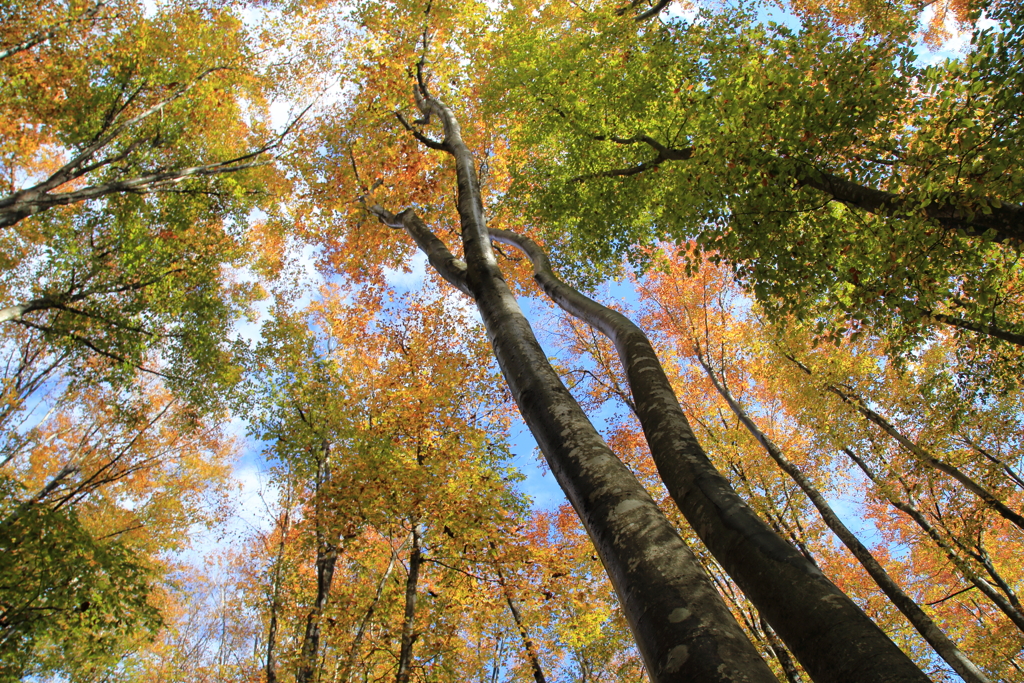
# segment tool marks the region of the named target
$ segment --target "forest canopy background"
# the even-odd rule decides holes
[[[1022,17],[1017,4],[835,2],[779,4],[375,2],[177,2],[0,0],[0,430],[0,676],[11,679],[324,680],[633,680],[649,674],[595,550],[571,508],[532,509],[510,455],[515,408],[471,301],[431,273],[415,294],[393,286],[419,255],[404,218],[415,215],[456,254],[438,270],[472,258],[449,156],[432,149],[450,138],[424,99],[449,106],[475,159],[489,228],[526,235],[544,246],[560,278],[589,292],[611,278],[627,278],[636,293],[619,305],[649,333],[684,413],[711,461],[768,526],[847,594],[933,681],[977,674],[973,680],[1020,680],[1024,624],[1019,595],[1021,396]],[[745,636],[775,675],[796,682],[811,671],[702,544],[662,484],[639,423],[638,397],[607,342],[589,327],[543,308],[556,367],[582,407],[606,418],[601,432],[696,554]],[[231,515],[232,467],[241,447],[230,420],[245,420],[266,461],[265,524],[236,535],[203,567],[182,560],[200,528],[219,529]],[[504,278],[518,297],[540,297],[529,260],[507,239],[495,250]],[[885,587],[885,574],[954,647],[943,653]],[[859,534],[863,553],[832,524],[818,500],[858,502],[839,514]],[[925,57],[953,35],[971,36],[961,52]],[[316,287],[303,280],[308,258],[315,258]]]

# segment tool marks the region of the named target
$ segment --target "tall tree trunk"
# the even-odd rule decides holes
[[[378,206],[370,208],[385,224],[406,230],[426,254],[430,263],[444,278],[474,298],[501,369],[520,410],[556,478],[583,523],[609,575],[653,681],[699,680],[708,682],[776,680],[727,609],[677,532],[634,476],[610,450],[552,368],[499,269],[490,244],[472,155],[462,140],[458,124],[448,108],[428,96],[421,82],[414,92],[424,117],[435,116],[444,124],[444,143],[433,141],[417,131],[416,136],[427,145],[450,153],[455,159],[464,262],[454,257],[411,209],[395,216]]]
[[[267,683],[276,683],[277,679],[276,662],[276,639],[278,627],[278,612],[280,608],[280,596],[284,553],[290,521],[291,497],[289,489],[289,494],[286,500],[286,506],[280,526],[280,539],[277,558],[275,564],[272,582],[272,591],[264,671]]]
[[[508,605],[528,659],[530,663],[533,676],[535,683],[546,683],[537,648],[530,637],[519,610],[514,600],[511,590],[506,581],[503,572],[495,558],[494,566],[498,581]],[[492,553],[495,549],[495,544],[491,542]]]
[[[697,348],[697,360],[719,393],[739,420],[782,470],[789,475],[811,501],[828,527],[852,553],[883,592],[941,657],[968,683],[991,683],[984,674],[931,619],[912,598],[903,591],[850,529],[843,523],[824,497],[798,467],[788,460],[778,446],[761,431],[732,395]]]
[[[316,567],[317,579],[317,591],[314,606],[307,617],[296,675],[296,683],[309,683],[315,680],[317,669],[323,611],[330,593],[339,547],[339,534],[333,529],[329,528],[322,509],[323,488],[330,481],[330,472],[328,460],[331,444],[325,440],[321,446],[321,454],[317,461],[316,489],[314,492],[315,504],[317,547]]]
[[[624,316],[594,301],[556,279],[545,254],[536,244],[511,232],[492,230],[496,239],[519,247],[533,262],[535,278],[550,298],[564,310],[602,331],[614,343],[627,377],[644,433],[660,476],[678,507],[715,558],[767,620],[816,682],[912,682],[925,683],[929,679],[871,620],[810,561],[779,536],[747,506],[709,460],[692,431],[661,364],[645,334]]]
[[[1020,630],[1024,632],[1024,614],[1004,595],[994,586],[971,567],[969,563],[959,556],[956,551],[950,544],[917,508],[910,503],[902,501],[890,493],[870,466],[849,448],[841,449],[865,474],[876,485],[877,489],[886,500],[897,509],[908,515],[932,540],[942,551],[953,566],[996,605]]]
[[[422,560],[418,524],[413,521],[411,536],[411,547],[405,593],[405,605],[396,683],[408,683],[411,674],[412,654],[414,644],[419,635],[415,629],[415,615],[418,579]]]
[[[858,411],[863,417],[880,428],[888,435],[895,440],[922,463],[954,478],[996,512],[1024,531],[1024,516],[1008,507],[990,491],[958,468],[940,460],[927,450],[913,441],[882,416],[867,406],[866,402],[852,392],[841,389],[832,384],[826,384],[824,388]],[[807,375],[814,376],[808,367],[791,355],[785,356]]]

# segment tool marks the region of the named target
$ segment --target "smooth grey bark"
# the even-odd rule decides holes
[[[417,523],[413,522],[411,536],[411,547],[405,593],[405,604],[398,667],[396,677],[396,683],[408,683],[411,674],[412,656],[413,647],[419,635],[415,630],[415,614],[419,573],[423,560],[420,541],[421,539]]]
[[[842,452],[848,456],[876,486],[881,495],[894,507],[910,517],[946,556],[952,565],[968,580],[993,602],[1020,630],[1024,632],[1024,613],[1014,604],[1012,600],[1002,593],[965,561],[931,523],[920,510],[910,503],[899,499],[889,491],[872,468],[861,458],[848,448],[843,448]]]
[[[524,624],[519,610],[508,588],[503,583],[502,587],[505,594],[506,602],[509,608],[531,665],[532,675],[536,683],[546,683],[546,680],[536,647],[529,635],[528,631]]]
[[[627,376],[639,420],[660,475],[674,501],[711,553],[782,639],[814,681],[850,683],[912,681],[923,683],[930,680],[874,623],[807,558],[780,537],[751,510],[709,460],[692,431],[657,356],[645,334],[626,317],[586,297],[555,278],[544,252],[532,241],[509,232],[493,230],[494,239],[519,247],[533,262],[535,278],[555,304],[603,332],[614,343]]]
[[[841,520],[820,492],[798,467],[786,458],[782,451],[753,421],[716,374],[698,349],[697,354],[698,362],[737,418],[759,443],[771,458],[804,492],[818,511],[822,519],[861,564],[878,586],[936,652],[968,683],[992,683],[985,675],[934,622],[912,598],[904,592],[875,558],[870,551]]]
[[[79,177],[95,168],[90,168],[76,175],[68,174],[68,178],[62,182],[52,179],[37,186],[16,192],[0,201],[0,228],[9,227],[28,217],[58,206],[65,206],[120,193],[149,193],[168,189],[189,178],[207,177],[236,172],[262,165],[268,162],[242,162],[263,155],[268,149],[264,148],[228,161],[200,166],[148,173],[132,178],[86,186],[79,190],[54,193],[45,188],[50,185],[54,187]],[[112,158],[102,165],[107,165],[119,159]]]
[[[759,625],[765,636],[768,646],[782,669],[786,678],[789,683],[802,683],[802,679],[797,668],[784,644],[780,641],[774,631],[761,615],[759,618]]]
[[[880,428],[921,462],[954,478],[1000,515],[1024,531],[1024,516],[1010,508],[986,488],[958,468],[940,460],[927,450],[913,441],[882,416],[867,406],[866,402],[851,391],[841,389],[832,384],[825,384],[824,389],[836,396],[859,412],[863,417]],[[784,355],[807,375],[813,376],[813,371],[790,354]]]
[[[413,92],[426,123],[433,115],[444,125],[444,142],[434,141],[408,126],[423,144],[449,153],[455,159],[458,205],[465,262],[456,259],[411,209],[394,216],[379,206],[370,208],[386,225],[407,230],[443,277],[474,299],[503,374],[520,410],[556,478],[583,523],[611,579],[652,680],[656,683],[685,680],[715,681],[776,681],[775,677],[743,633],[682,539],[636,478],[609,449],[549,363],[501,273],[490,245],[473,157],[463,141],[457,120],[443,104],[428,96],[422,77]]]
[[[1003,460],[981,446],[965,435],[961,434],[960,436],[968,446],[994,464],[998,466],[1011,481],[1020,488],[1024,488],[1024,478],[1012,467]]]
[[[316,561],[317,591],[313,608],[308,615],[295,677],[297,683],[308,683],[316,679],[317,661],[321,637],[321,626],[323,611],[330,594],[334,573],[339,551],[340,536],[331,529],[325,529],[322,505],[322,489],[330,480],[330,469],[328,460],[332,443],[324,439],[317,462],[316,488],[314,492],[315,504],[317,552]]]

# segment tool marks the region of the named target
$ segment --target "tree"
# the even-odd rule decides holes
[[[751,390],[756,380],[744,369],[751,352],[729,347],[736,339],[744,339],[748,350],[757,333],[755,325],[742,325],[734,308],[741,297],[723,269],[706,266],[693,278],[684,277],[685,265],[678,258],[669,260],[669,267],[651,276],[640,288],[650,311],[644,322],[654,329],[658,329],[682,359],[700,368],[737,418],[763,448],[766,454],[796,483],[818,511],[826,525],[853,554],[872,578],[928,642],[964,680],[984,681],[988,679],[900,586],[850,528],[846,526],[808,474],[787,457],[783,450],[758,425],[759,419],[748,413],[729,387],[749,396],[744,403],[763,404],[771,401]]]
[[[215,427],[198,422],[190,411],[158,388],[152,388],[133,405],[116,404],[108,393],[95,389],[61,397],[48,418],[22,437],[6,455],[0,477],[4,492],[0,514],[0,544],[3,550],[0,568],[0,663],[4,676],[19,677],[63,674],[82,678],[109,667],[151,637],[161,623],[160,607],[172,567],[167,554],[187,548],[186,530],[216,520],[218,512],[211,504],[223,491],[232,444]]]
[[[107,378],[130,376],[138,367],[160,373],[198,403],[211,400],[231,380],[222,341],[230,321],[255,293],[224,280],[223,265],[244,262],[244,217],[280,186],[268,161],[282,141],[253,116],[265,106],[266,83],[256,69],[245,28],[232,7],[167,5],[148,17],[139,2],[11,3],[0,41],[0,95],[6,127],[0,140],[0,225],[3,233],[0,322],[36,331],[58,355],[68,350],[67,360]],[[156,350],[162,354],[162,368],[149,367]],[[87,363],[96,356],[106,363]]]
[[[524,507],[511,488],[514,478],[504,465],[505,395],[483,353],[487,350],[465,317],[438,293],[423,292],[415,299],[384,292],[336,287],[302,312],[280,311],[266,329],[265,342],[253,357],[253,426],[272,449],[280,487],[295,494],[281,499],[300,501],[289,519],[289,533],[257,549],[272,580],[266,613],[268,652],[273,634],[274,679],[377,676],[398,680],[451,679],[484,665],[463,641],[482,637],[466,625],[471,619],[509,632],[493,609],[492,552],[501,552]]]
[[[509,201],[549,226],[545,234],[566,261],[616,268],[624,255],[643,266],[647,249],[663,238],[679,244],[695,238],[701,249],[728,263],[772,315],[791,313],[819,324],[819,330],[887,330],[898,348],[918,342],[937,325],[952,325],[966,342],[964,355],[982,381],[1003,374],[1012,383],[1021,339],[1018,327],[1019,178],[1003,169],[1016,165],[1019,103],[1004,94],[1015,89],[1020,49],[1017,13],[1007,5],[992,8],[1003,30],[976,29],[971,50],[963,60],[919,68],[906,28],[848,36],[819,21],[805,21],[798,29],[760,24],[744,13],[698,13],[694,19],[639,24],[624,22],[603,3],[585,7],[522,7],[508,16],[515,28],[502,33],[504,58],[490,98],[493,115],[528,107],[523,117],[509,120],[520,168]],[[843,317],[822,314],[838,306]],[[552,32],[561,36],[552,50]]]
[[[505,233],[487,233],[473,158],[451,111],[427,93],[421,62],[413,92],[424,124],[436,116],[443,126],[444,140],[435,141],[403,122],[423,145],[443,151],[455,158],[459,213],[466,261],[457,260],[410,209],[396,216],[376,204],[368,209],[388,226],[407,230],[442,277],[475,300],[512,393],[561,484],[586,525],[621,599],[652,677],[657,681],[692,665],[708,675],[770,675],[748,644],[726,663],[714,652],[689,653],[683,663],[670,654],[677,643],[690,641],[691,616],[675,621],[666,611],[659,617],[654,597],[642,598],[645,588],[657,586],[660,606],[685,598],[671,588],[676,581],[669,572],[668,557],[675,557],[675,572],[692,572],[696,581],[701,575],[694,559],[632,475],[612,455],[545,360],[505,284],[490,246],[492,234],[525,250],[535,265],[535,273],[555,301],[614,339],[628,374],[652,453],[664,456],[658,467],[679,505],[697,523],[706,543],[719,546],[719,556],[748,591],[762,592],[762,609],[778,610],[779,605],[770,594],[787,580],[774,583],[790,567],[799,567],[801,588],[821,587],[795,620],[785,610],[774,611],[779,629],[818,677],[868,676],[917,678],[922,675],[862,613],[810,565],[803,564],[780,539],[770,552],[766,548],[778,539],[752,515],[708,463],[705,475],[699,473],[705,461],[645,336],[620,316],[613,323],[602,307],[588,308],[585,297],[559,286],[535,249]],[[746,641],[720,601],[712,600],[700,629],[735,630],[718,640]],[[631,523],[633,536],[642,528],[659,529],[657,536],[632,547],[624,541],[622,523]],[[616,519],[624,509],[642,510],[649,505],[654,513],[642,523]],[[761,553],[750,575],[734,551]],[[669,544],[656,565],[639,560],[660,544]],[[863,667],[865,650],[883,666],[872,673]],[[754,544],[746,549],[725,538],[738,533]],[[814,628],[806,629],[812,614],[822,618]],[[821,637],[832,638],[825,657]],[[597,463],[608,456],[599,480]],[[624,492],[608,499],[613,487]]]
[[[287,496],[271,543],[255,545],[252,574],[268,577],[265,643],[255,637],[237,672],[253,672],[259,659],[267,677],[450,678],[459,669],[495,679],[514,640],[533,680],[542,680],[545,656],[530,648],[534,642],[555,642],[583,678],[604,663],[636,673],[635,661],[621,648],[623,615],[655,681],[686,675],[717,680],[773,680],[763,652],[791,682],[800,676],[790,650],[817,680],[924,680],[923,673],[824,575],[845,562],[834,552],[818,565],[796,488],[768,465],[734,457],[726,461],[734,486],[714,466],[691,428],[650,341],[631,322],[557,281],[540,247],[518,234],[488,229],[484,211],[530,207],[530,216],[552,216],[548,246],[563,264],[584,253],[594,267],[572,274],[580,279],[618,267],[618,255],[640,253],[662,236],[681,240],[699,233],[704,253],[729,261],[776,315],[792,311],[839,343],[873,323],[879,348],[923,348],[935,321],[959,329],[957,349],[976,369],[1018,343],[1016,122],[995,80],[1013,81],[1013,30],[979,34],[969,73],[949,64],[926,74],[914,66],[901,22],[886,23],[887,36],[810,20],[799,31],[760,26],[748,14],[709,13],[690,23],[649,21],[668,4],[553,7],[518,3],[505,17],[472,3],[357,3],[348,15],[324,2],[309,11],[353,18],[343,50],[315,61],[357,79],[331,119],[307,130],[290,172],[299,193],[278,218],[294,221],[295,234],[321,245],[334,291],[326,290],[308,312],[279,308],[267,342],[252,354],[253,413],[280,463],[277,476]],[[5,316],[44,336],[11,335],[10,415],[23,413],[34,391],[68,359],[87,358],[116,391],[140,366],[162,374],[198,406],[215,404],[228,380],[197,381],[226,351],[216,333],[248,291],[235,298],[221,286],[232,223],[256,204],[223,190],[274,143],[180,137],[162,150],[164,114],[177,129],[190,129],[171,115],[180,103],[202,102],[218,66],[173,61],[176,50],[160,46],[153,64],[143,46],[150,33],[193,38],[207,47],[194,15],[174,5],[154,17],[61,5],[50,24],[24,15],[0,54],[4,62],[52,54],[62,85],[106,103],[105,112],[53,110],[71,122],[59,136],[43,125],[41,89],[19,83],[11,106],[31,122],[7,207],[14,243],[40,252],[14,256]],[[842,385],[798,345],[787,349],[794,371],[822,381],[849,433],[817,435],[878,485],[876,515],[909,514],[940,555],[1014,620],[1016,591],[989,522],[991,510],[1010,507],[1016,463],[995,449],[982,423],[1012,425],[1005,413],[971,423],[986,435],[961,444],[970,457],[930,443],[931,415],[919,421]],[[390,229],[407,231],[437,273],[474,301],[507,384],[597,549],[589,561],[580,535],[565,533],[576,580],[597,581],[591,563],[601,558],[622,601],[620,613],[602,595],[589,612],[570,586],[556,604],[559,617],[531,622],[514,555],[500,541],[522,525],[488,433],[467,408],[476,393],[496,391],[481,341],[446,344],[474,331],[459,300],[442,297],[408,306],[416,310],[416,324],[382,313],[384,267],[402,264],[411,250]],[[530,279],[494,242],[528,253],[537,277],[555,301],[614,339],[624,372],[605,387],[628,398],[659,473],[704,547],[690,552],[676,510],[663,511],[604,441],[560,381],[513,299]],[[93,29],[129,55],[123,60],[90,62],[90,46],[63,39],[73,28]],[[451,110],[428,88],[425,60],[433,44],[458,57],[435,67],[437,91],[458,104],[466,137]],[[507,92],[526,93],[538,116],[502,109]],[[228,639],[223,598],[217,672],[237,649]],[[136,64],[182,77],[155,85],[137,80]],[[970,406],[979,376],[966,376],[968,392],[947,382],[944,390]],[[405,115],[409,65],[418,63],[413,90],[418,119]],[[968,130],[976,125],[1001,137],[980,151]],[[450,169],[423,153],[421,145],[455,162],[456,193],[450,191]],[[39,281],[35,263],[67,261],[51,280]],[[461,259],[444,246],[445,228],[461,234]],[[500,70],[463,58],[478,51],[499,57]],[[40,489],[41,501],[66,482],[62,470]],[[255,227],[270,245],[286,221]],[[485,184],[471,149],[482,150],[491,168]],[[726,452],[724,432],[705,429],[714,450]],[[231,130],[248,132],[238,108],[226,115]],[[617,446],[640,447],[641,436],[616,432]],[[822,269],[801,250],[818,250],[834,263]],[[859,574],[837,571],[856,599]],[[844,316],[830,315],[824,297],[835,296]],[[965,86],[977,71],[992,76],[981,87]],[[990,374],[1012,386],[1013,372],[998,368]],[[738,439],[741,395],[728,439]],[[970,514],[951,520],[949,508],[967,504]],[[211,319],[196,336],[180,326]],[[623,192],[618,183],[639,183],[646,193]],[[844,236],[867,226],[873,241]],[[707,367],[725,388],[728,369]],[[146,297],[170,293],[166,310]],[[164,196],[168,181],[191,191]],[[926,477],[912,464],[939,463]],[[200,18],[233,18],[203,7]],[[441,139],[430,137],[430,123],[441,123]],[[106,191],[146,189],[147,197]]]

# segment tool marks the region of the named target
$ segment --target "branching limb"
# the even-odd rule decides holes
[[[436,237],[412,209],[407,209],[396,216],[377,204],[367,207],[368,211],[374,215],[385,225],[391,228],[404,230],[413,238],[417,245],[427,256],[429,262],[445,280],[467,295],[472,296],[466,281],[467,266],[465,262],[455,257],[441,240]]]
[[[188,85],[134,117],[110,128],[113,122],[121,112],[112,115],[96,138],[72,159],[45,180],[31,187],[15,192],[0,200],[0,228],[12,226],[24,218],[58,206],[64,206],[94,199],[116,193],[146,193],[170,190],[176,185],[190,178],[208,177],[245,170],[270,163],[258,158],[278,148],[304,117],[313,105],[308,106],[286,126],[283,132],[270,141],[251,151],[228,160],[196,166],[180,168],[159,168],[136,177],[91,185],[73,191],[50,194],[58,187],[100,169],[124,161],[146,143],[156,146],[158,139],[139,138],[131,141],[122,151],[97,159],[96,155],[130,127],[159,112],[184,95],[210,74],[226,67],[217,67],[204,72]]]
[[[1019,346],[1024,346],[1024,334],[1015,333],[1002,327],[995,322],[987,324],[974,322],[963,318],[942,313],[932,312],[925,312],[926,316],[938,322],[954,327],[997,338]]]
[[[100,0],[78,16],[52,25],[32,34],[20,42],[0,50],[0,61],[39,45],[56,36],[62,26],[76,22],[92,20],[105,5],[104,1]]]
[[[37,324],[20,319],[19,324],[44,333],[68,338],[77,342],[101,356],[120,364],[132,367],[144,373],[171,380],[180,380],[181,378],[154,370],[109,351],[101,348],[87,338],[83,336],[70,331],[55,329],[49,326]]]
[[[572,182],[580,182],[590,179],[604,177],[626,177],[640,174],[646,171],[657,168],[666,161],[672,161],[687,160],[693,157],[694,147],[680,148],[674,148],[663,145],[647,135],[641,134],[628,138],[623,138],[616,136],[591,136],[596,140],[613,142],[621,145],[646,144],[658,153],[655,158],[642,162],[636,166],[597,172],[573,178]]]
[[[643,22],[658,15],[662,11],[670,4],[671,0],[658,0],[652,7],[639,13],[634,19],[638,22]],[[629,12],[637,9],[641,4],[642,0],[632,0],[629,4],[614,10],[618,16],[624,16]]]
[[[411,133],[419,142],[432,149],[443,151],[447,150],[446,146],[442,143],[431,139],[415,128],[409,123],[401,112],[396,112],[396,116],[405,129]],[[430,122],[428,118],[415,120],[415,123],[422,125]]]

